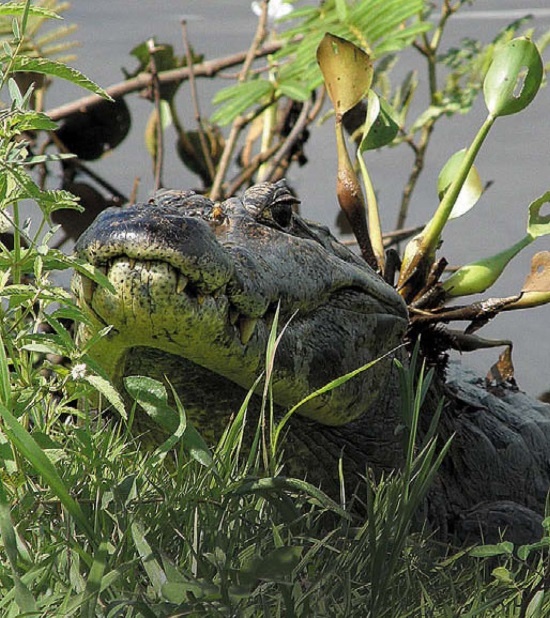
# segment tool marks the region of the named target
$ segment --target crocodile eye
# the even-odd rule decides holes
[[[292,219],[293,210],[290,201],[285,200],[278,202],[276,201],[269,209],[272,218],[275,223],[284,228],[289,227]]]

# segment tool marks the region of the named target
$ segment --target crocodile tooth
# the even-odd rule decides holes
[[[216,299],[223,295],[225,295],[227,286],[228,285],[224,284],[223,285],[212,292],[212,296]]]
[[[242,344],[245,345],[249,342],[254,332],[257,323],[259,318],[252,318],[241,316],[239,323],[240,339]]]
[[[131,270],[133,270],[135,268],[136,260],[133,258],[129,258],[128,260],[128,264]]]
[[[197,292],[197,301],[199,306],[203,305],[206,299],[206,296],[208,295],[199,292],[198,294]]]
[[[228,315],[231,325],[236,325],[238,320],[240,316],[240,314],[236,308],[232,307],[230,307]]]
[[[82,297],[87,303],[91,302],[96,285],[94,282],[86,277],[82,276],[81,279],[81,285]]]
[[[182,294],[185,290],[186,287],[188,283],[188,278],[181,274],[178,274],[177,278],[176,289],[177,290],[175,290],[177,294]]]

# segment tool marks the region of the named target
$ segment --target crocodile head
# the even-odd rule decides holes
[[[99,361],[117,378],[128,372],[127,365],[138,358],[150,356],[158,366],[164,357],[172,359],[164,371],[170,380],[185,384],[187,372],[198,375],[204,392],[219,390],[220,381],[249,390],[265,367],[265,352],[275,312],[279,306],[279,333],[285,327],[275,355],[272,389],[275,402],[288,408],[328,382],[380,357],[400,343],[407,326],[407,310],[399,295],[356,256],[339,242],[324,228],[306,221],[293,212],[294,198],[284,183],[254,185],[241,196],[217,204],[190,191],[162,191],[148,203],[104,210],[75,246],[78,255],[105,272],[115,292],[81,277],[76,286],[81,302],[89,306],[100,324],[112,325],[112,331],[95,349]],[[300,413],[328,425],[345,424],[372,409],[389,376],[392,361],[385,359],[340,387],[315,399],[298,409]]]

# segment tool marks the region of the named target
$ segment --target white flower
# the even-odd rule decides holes
[[[284,0],[270,0],[268,7],[268,18],[270,26],[273,26],[274,22],[290,13],[293,9],[292,5]],[[259,1],[255,1],[251,3],[252,11],[258,16],[260,16],[262,12],[262,3]]]
[[[82,363],[81,363],[74,365],[71,371],[71,376],[74,381],[82,379],[86,376],[87,370],[86,364]]]

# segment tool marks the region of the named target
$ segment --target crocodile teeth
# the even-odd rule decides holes
[[[128,260],[128,264],[131,270],[133,270],[135,268],[136,260],[133,258],[129,258]]]
[[[257,323],[259,318],[252,318],[241,316],[239,323],[240,339],[242,344],[245,345],[249,342],[254,332]]]
[[[81,277],[81,283],[82,297],[87,303],[91,302],[96,285],[94,282],[86,277]]]
[[[237,309],[231,307],[228,314],[229,320],[232,326],[236,325],[240,315]]]
[[[182,294],[185,290],[186,287],[188,283],[188,278],[181,274],[178,274],[175,292],[176,291],[177,294]]]

